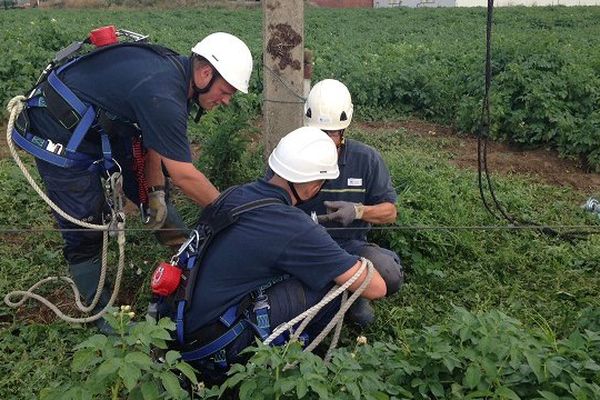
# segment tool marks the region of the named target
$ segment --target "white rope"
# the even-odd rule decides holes
[[[303,351],[312,351],[327,336],[334,326],[336,326],[336,330],[325,358],[326,363],[330,360],[332,351],[336,347],[343,323],[344,315],[350,307],[368,286],[373,276],[374,268],[371,261],[361,256],[361,265],[354,275],[341,286],[334,286],[324,297],[321,301],[291,320],[278,326],[263,343],[268,346],[273,340],[286,331],[291,331],[296,324],[301,323],[295,331],[291,333],[290,341],[297,340],[306,327],[318,312],[326,305],[332,301],[338,296],[342,295],[342,302],[339,310],[323,330]],[[346,291],[367,269],[367,275],[361,284],[348,299]]]
[[[58,214],[68,221],[83,228],[103,230],[102,268],[96,292],[90,305],[86,306],[81,302],[79,291],[71,278],[63,276],[48,277],[39,281],[27,290],[18,290],[10,292],[5,296],[4,301],[9,307],[19,307],[29,299],[34,299],[50,308],[60,319],[73,323],[83,323],[90,322],[100,319],[115,302],[120,286],[125,263],[124,250],[125,246],[124,217],[119,209],[112,210],[112,221],[116,221],[117,239],[119,250],[119,258],[114,287],[110,299],[105,307],[94,315],[79,318],[66,315],[54,304],[42,296],[34,292],[38,288],[48,282],[61,280],[69,283],[74,293],[76,305],[81,312],[88,313],[95,308],[101,296],[105,283],[108,260],[108,234],[112,224],[93,224],[76,219],[65,212],[48,197],[35,181],[20,158],[13,143],[12,136],[15,121],[24,108],[24,102],[28,99],[24,96],[16,96],[9,101],[7,108],[10,114],[7,129],[7,145],[14,160],[31,186],[46,203]],[[13,302],[12,297],[19,297],[21,299]],[[117,196],[120,196],[120,184],[118,190]],[[121,205],[115,204],[117,208]]]

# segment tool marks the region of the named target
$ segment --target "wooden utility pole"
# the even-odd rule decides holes
[[[304,0],[263,0],[263,101],[263,140],[265,148],[265,157],[269,155],[280,139],[288,133],[302,126],[303,122],[303,105],[304,33]]]

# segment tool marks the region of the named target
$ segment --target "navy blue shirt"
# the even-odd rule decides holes
[[[345,201],[373,205],[385,202],[396,203],[397,195],[392,184],[389,171],[378,151],[367,145],[351,139],[345,139],[345,143],[342,147],[338,159],[340,174],[337,179],[327,181],[318,196],[297,207],[309,214],[314,210],[319,216],[327,212],[324,201]],[[366,236],[371,224],[362,220],[355,220],[347,228],[353,229],[337,229],[329,230],[329,234],[338,242],[353,239],[366,241]],[[342,228],[341,224],[334,221],[322,224],[329,228]]]
[[[191,73],[189,57],[163,56],[147,48],[130,46],[124,46],[102,51],[68,67],[58,77],[83,101],[97,106],[125,121],[136,123],[141,130],[144,146],[153,149],[166,158],[184,162],[191,162],[191,154],[189,142],[187,138],[188,104],[188,92]],[[64,144],[68,142],[70,133],[50,117],[45,110],[35,109],[31,111],[33,133]],[[81,152],[93,152],[97,148],[86,142]]]
[[[214,321],[231,306],[238,303],[247,295],[257,288],[285,275],[289,275],[296,278],[311,289],[322,289],[340,275],[352,267],[358,260],[357,256],[351,256],[337,245],[323,227],[313,222],[308,215],[291,205],[291,199],[286,191],[262,179],[236,188],[225,200],[221,210],[227,210],[251,201],[266,198],[278,198],[283,202],[243,213],[235,224],[219,234],[211,245],[204,259],[200,265],[192,302],[185,318],[185,331],[189,333]]]

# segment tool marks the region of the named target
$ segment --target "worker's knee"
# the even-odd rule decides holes
[[[404,281],[404,272],[398,255],[393,251],[375,246],[370,245],[365,247],[361,250],[360,255],[370,260],[385,282],[386,283],[387,291],[386,296],[389,296],[399,291],[400,288]]]

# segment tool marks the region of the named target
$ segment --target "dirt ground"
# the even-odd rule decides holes
[[[489,141],[488,146],[487,161],[490,174],[522,174],[532,176],[547,184],[563,187],[567,186],[583,193],[592,194],[600,192],[600,174],[587,172],[583,170],[573,161],[561,159],[555,151],[545,149],[527,150],[518,149],[507,145]],[[451,128],[423,121],[410,119],[406,121],[390,123],[370,123],[358,124],[365,129],[393,129],[404,128],[410,133],[434,140],[444,139],[445,150],[453,154],[449,162],[461,168],[477,170],[477,138],[473,136],[460,135]]]

